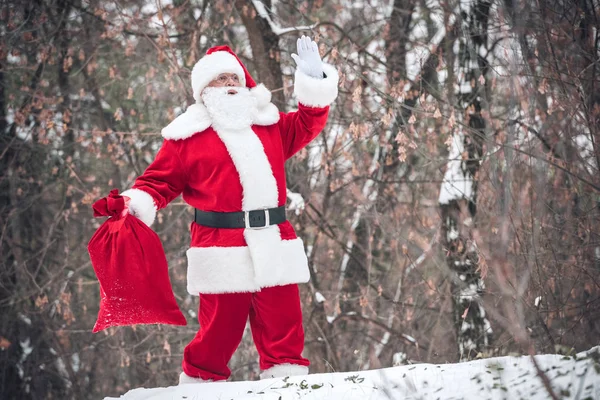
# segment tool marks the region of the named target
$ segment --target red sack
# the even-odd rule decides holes
[[[129,214],[122,216],[127,199],[119,195],[117,190],[113,190],[108,197],[97,201],[93,206],[95,216],[111,216],[95,233],[88,244],[88,250],[95,273],[100,283],[100,308],[93,332],[97,332],[112,326],[140,324],[161,324],[186,325],[186,319],[179,309],[174,296],[169,278],[167,261],[159,238],[154,231],[137,218]]]

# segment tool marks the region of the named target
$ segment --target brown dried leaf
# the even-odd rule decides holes
[[[0,337],[0,349],[4,350],[11,346],[11,342],[5,338],[1,336]]]
[[[35,301],[35,303],[36,307],[40,308],[48,303],[48,299],[46,295],[44,294],[39,296],[38,296]]]
[[[164,341],[163,348],[167,353],[170,357],[171,353],[171,347],[166,338]]]
[[[399,147],[399,151],[398,160],[403,163],[406,162],[407,156],[406,148],[404,147]]]
[[[117,121],[121,121],[124,114],[122,109],[120,107],[115,111],[114,116],[115,120]]]
[[[448,121],[449,125],[451,128],[454,127],[456,121],[454,112],[452,112],[450,116]]]
[[[362,86],[360,85],[358,85],[354,91],[352,95],[352,101],[356,103],[360,101],[362,93]]]

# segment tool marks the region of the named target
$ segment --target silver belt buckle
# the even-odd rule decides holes
[[[252,210],[255,211],[263,211],[265,215],[265,225],[263,226],[254,227],[250,226],[250,211],[244,211],[245,227],[247,229],[252,229],[257,230],[264,229],[270,226],[270,216],[268,210],[269,209],[264,209],[260,210]]]

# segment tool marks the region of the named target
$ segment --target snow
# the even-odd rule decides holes
[[[596,165],[594,154],[594,146],[591,137],[588,133],[583,133],[576,136],[572,139],[575,143],[575,146],[579,153],[583,163],[591,175],[596,175],[600,166]]]
[[[10,53],[8,54],[6,60],[7,58],[8,63],[13,64],[20,64],[22,59],[20,56],[16,56]]]
[[[325,297],[319,292],[316,292],[315,294],[315,298],[317,302],[318,303],[322,303],[326,301]]]
[[[287,209],[291,211],[294,211],[296,215],[299,215],[301,212],[305,207],[305,202],[301,194],[294,192],[290,191],[292,190],[287,189],[286,194],[287,198],[290,200],[290,204],[288,205]]]
[[[393,354],[393,365],[396,366],[400,366],[406,364],[407,358],[407,354],[403,352],[398,352]]]
[[[490,337],[493,332],[491,325],[489,321],[486,317],[485,309],[478,303],[474,303],[468,307],[477,307],[480,315],[483,320],[484,332],[486,333],[483,337],[483,345],[488,346]],[[476,351],[477,347],[475,343],[467,336],[462,336],[462,340],[458,341],[460,357],[467,353],[464,351]],[[464,333],[473,328],[475,326],[467,319],[463,319],[460,329],[461,333]]]
[[[413,343],[416,343],[416,339],[413,337],[409,335],[403,334],[402,336],[408,340]]]
[[[417,6],[413,14],[412,21],[418,21],[410,32],[407,43],[413,43],[413,48],[407,48],[406,59],[407,76],[410,81],[414,81],[421,72],[423,65],[428,58],[437,51],[439,45],[446,35],[446,28],[444,25],[444,19],[443,10],[437,1],[432,1],[428,6],[431,19],[436,30],[432,35],[431,39],[427,43],[428,32],[426,23],[421,11],[421,7]],[[449,19],[449,27],[453,26],[456,19],[453,13]]]
[[[448,165],[441,187],[439,198],[439,204],[447,204],[454,200],[458,200],[462,198],[471,199],[473,195],[473,182],[467,171],[465,166],[463,165],[462,154],[464,150],[464,145],[463,143],[464,137],[463,133],[459,131],[452,136],[451,144],[448,159]]]
[[[368,371],[318,374],[256,381],[224,382],[185,385],[151,389],[139,388],[130,391],[118,399],[131,400],[227,399],[238,400],[287,400],[296,399],[317,400],[321,399],[334,400],[447,399],[546,399],[550,397],[529,356],[506,356],[454,364],[415,364]],[[536,361],[549,379],[554,392],[563,399],[600,398],[600,364],[592,358],[598,359],[600,346],[573,357],[559,355],[537,355]],[[396,353],[394,359],[398,362],[403,362],[407,359],[403,353]],[[114,400],[118,398],[106,397],[105,400]]]
[[[470,302],[474,300],[479,294],[481,290],[483,282],[480,280],[478,280],[477,284],[471,283],[460,290],[458,294],[459,299]],[[465,275],[461,275],[461,277],[463,276]]]
[[[81,363],[80,362],[80,358],[78,353],[74,353],[71,357],[71,363],[73,371],[76,373],[79,371]]]
[[[24,375],[23,363],[29,355],[33,352],[33,348],[31,345],[31,341],[29,337],[24,340],[19,342],[22,352],[19,362],[17,363],[18,373],[21,379],[25,376]]]
[[[306,26],[301,26],[295,27],[283,28],[279,26],[272,20],[267,8],[263,2],[258,0],[253,0],[252,2],[259,15],[266,20],[267,20],[274,34],[278,36],[291,32],[298,31],[312,31],[317,24]]]
[[[21,313],[18,314],[19,319],[26,323],[27,325],[31,325],[32,323],[31,319],[25,315]]]

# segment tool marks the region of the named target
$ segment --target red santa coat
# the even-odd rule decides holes
[[[154,161],[136,181],[133,188],[121,194],[131,197],[130,210],[149,225],[153,222],[156,212],[182,193],[185,202],[194,207],[205,211],[232,212],[270,208],[286,205],[286,184],[284,162],[314,139],[325,127],[330,103],[336,99],[338,76],[334,67],[325,64],[326,79],[314,79],[297,70],[294,90],[299,103],[297,112],[282,113],[270,102],[271,94],[262,84],[250,90],[257,100],[258,113],[252,126],[242,131],[216,131],[211,125],[210,117],[204,105],[198,102],[161,131],[165,140]],[[191,243],[188,252],[187,290],[190,294],[209,293],[253,292],[265,287],[307,282],[310,276],[302,240],[297,237],[290,221],[262,229],[229,229],[207,227],[191,222]]]

